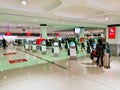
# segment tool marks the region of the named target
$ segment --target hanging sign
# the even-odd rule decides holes
[[[12,33],[10,32],[6,32],[6,36],[12,36]]]
[[[31,33],[29,32],[27,32],[26,36],[31,36]]]

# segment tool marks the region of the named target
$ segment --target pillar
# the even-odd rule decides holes
[[[112,55],[115,56],[120,56],[120,24],[116,24],[114,25],[108,25],[108,27],[106,35],[106,41],[109,42],[111,49]]]
[[[80,39],[82,37],[84,37],[85,32],[85,28],[84,27],[80,27],[80,31],[79,35]]]
[[[42,33],[42,38],[48,39],[47,38],[47,24],[40,24],[40,29]]]

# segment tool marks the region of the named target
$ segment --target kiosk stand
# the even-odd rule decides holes
[[[36,40],[33,40],[32,43],[32,52],[37,52]]]
[[[55,46],[53,48],[54,56],[58,56],[59,54],[59,46],[58,42],[54,42],[53,46]]]
[[[76,60],[77,59],[76,52],[75,42],[71,41],[73,42],[70,42],[70,51],[69,49],[70,56],[70,60]]]
[[[29,52],[30,48],[30,40],[26,39],[25,42],[25,47],[24,45],[25,50],[28,50]]]
[[[46,54],[46,43],[47,42],[43,41],[42,42],[41,48],[42,54]]]

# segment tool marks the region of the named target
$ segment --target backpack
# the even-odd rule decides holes
[[[104,54],[104,48],[102,46],[98,46],[96,49],[96,52],[97,56],[103,56]]]
[[[92,53],[92,54],[95,58],[97,55],[96,50],[93,50]]]

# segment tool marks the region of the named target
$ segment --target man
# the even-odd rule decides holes
[[[3,49],[6,49],[7,45],[6,46],[6,41],[3,37]]]
[[[98,66],[102,67],[103,65],[103,59],[104,53],[104,49],[101,43],[98,43],[96,47],[96,51],[97,59],[97,66]]]

